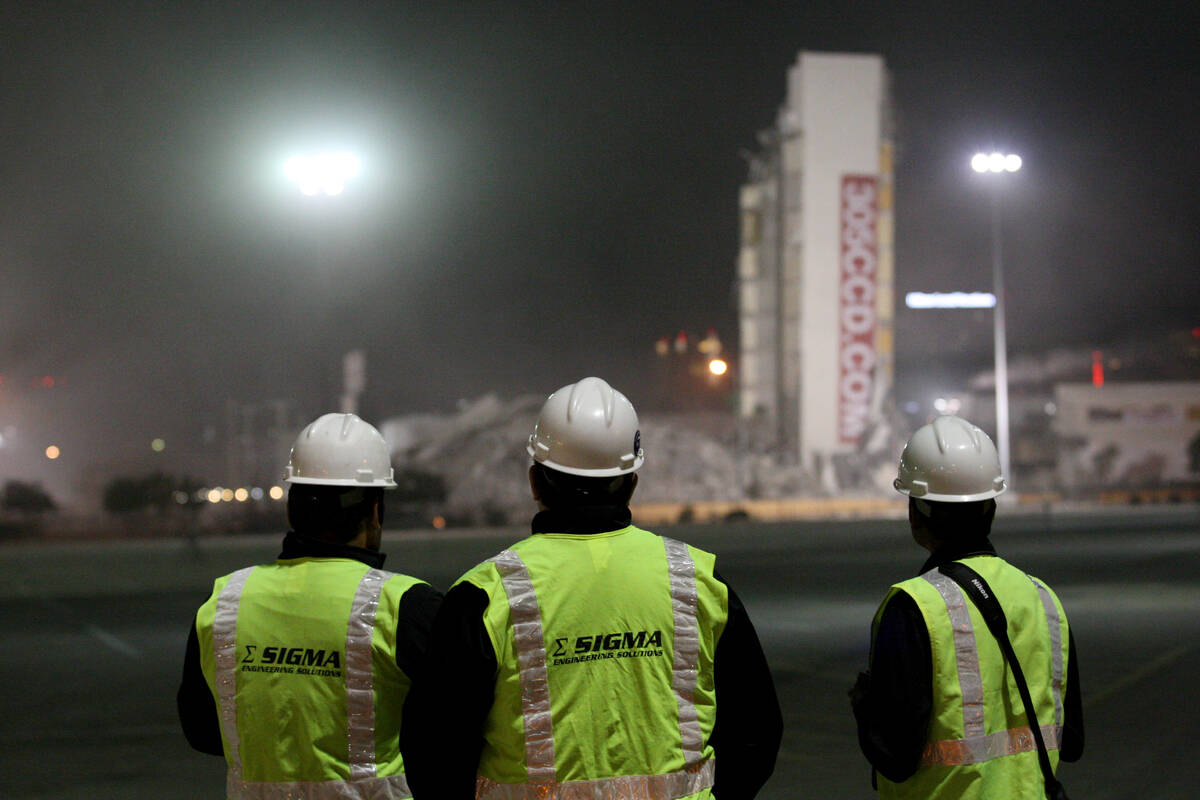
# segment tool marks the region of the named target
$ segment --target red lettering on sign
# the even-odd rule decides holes
[[[875,341],[875,318],[876,274],[878,259],[876,231],[878,215],[876,177],[867,175],[844,175],[841,188],[841,227],[839,313],[841,350],[839,360],[838,439],[844,444],[857,444],[866,428],[876,360]]]

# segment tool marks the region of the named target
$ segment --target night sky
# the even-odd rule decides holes
[[[975,149],[1020,152],[1026,165],[1004,188],[1010,355],[1093,348],[1200,327],[1200,14],[1194,4],[1003,4],[727,3],[145,3],[6,3],[0,13],[0,437],[0,476],[41,480],[58,492],[99,474],[155,467],[182,473],[211,443],[228,401],[292,400],[306,416],[334,407],[342,352],[362,347],[369,362],[363,413],[376,421],[410,411],[449,410],[461,398],[545,392],[587,374],[602,374],[637,402],[659,336],[712,329],[736,348],[734,274],[744,157],[784,100],[786,73],[801,50],[881,53],[891,71],[897,116],[896,291],[990,289],[988,189],[967,163]],[[966,376],[989,366],[992,330],[987,312],[906,312],[897,318],[897,377],[906,388]],[[337,200],[302,198],[282,173],[284,158],[306,147],[352,148],[363,158],[364,174]],[[53,464],[40,454],[52,442],[64,450]],[[169,443],[161,455],[148,449],[154,436]]]

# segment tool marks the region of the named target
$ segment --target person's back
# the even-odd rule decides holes
[[[212,594],[196,613],[177,702],[184,731],[195,749],[224,756],[228,766],[227,791],[230,798],[282,797],[409,798],[402,753],[402,712],[415,676],[423,669],[425,639],[441,595],[419,579],[382,570],[380,547],[384,489],[394,487],[385,443],[373,428],[352,415],[326,415],[305,429],[293,450],[289,473],[288,515],[293,528],[285,537],[279,558],[273,563],[244,568],[216,580]]]
[[[434,626],[430,652],[431,691],[420,698],[422,726],[431,744],[412,782],[415,792],[446,799],[564,797],[613,798],[752,798],[772,772],[781,737],[781,717],[769,670],[750,620],[736,594],[717,573],[714,555],[632,526],[629,504],[643,459],[636,413],[627,399],[598,378],[588,378],[551,394],[528,441],[530,490],[540,509],[531,522],[532,535],[467,572],[448,592]]]
[[[894,486],[909,498],[909,526],[914,540],[931,554],[916,576],[892,585],[873,621],[869,672],[861,674],[851,694],[861,748],[874,768],[881,798],[1005,798],[1039,800],[1056,785],[1053,773],[1060,760],[1075,761],[1082,753],[1083,733],[1077,661],[1067,616],[1055,593],[1044,583],[1000,558],[989,538],[998,495],[1006,488],[995,447],[984,432],[960,417],[943,416],[914,432],[902,454]],[[1014,671],[1001,646],[1002,639],[1011,643],[1012,656],[1021,667],[1045,751],[1046,767]],[[979,606],[967,593],[968,586],[997,605],[1006,623],[999,640],[983,617],[988,605]]]
[[[239,571],[216,581],[213,597],[198,610],[196,625],[205,679],[218,702],[231,778],[248,784],[359,780],[391,777],[392,796],[405,796],[399,746],[400,712],[411,682],[395,661],[397,613],[403,594],[418,583],[416,579],[376,569],[349,558],[296,558]]]
[[[520,542],[462,578],[489,594],[488,630],[498,632],[496,695],[486,723],[486,743],[479,764],[480,779],[498,784],[522,783],[539,768],[559,783],[587,781],[604,796],[687,797],[712,784],[712,749],[708,742],[716,713],[712,676],[716,645],[727,616],[728,593],[724,584],[714,578],[712,555],[630,526],[618,530],[591,534],[542,533]],[[526,754],[540,732],[555,745],[542,764],[530,762]],[[544,697],[529,703],[525,689],[543,680],[548,689]],[[539,652],[544,652],[544,666],[529,666]],[[650,793],[628,791],[637,785]]]
[[[882,797],[1043,797],[1044,781],[1014,675],[1007,666],[998,641],[990,633],[980,612],[947,576],[933,568],[922,575],[894,586],[892,592],[904,592],[914,601],[928,630],[932,687],[926,742],[917,771],[908,779],[897,784],[880,775],[879,788]],[[1065,679],[1070,666],[1069,653],[1070,629],[1060,601],[1047,585],[991,553],[953,559],[982,576],[1002,607],[1014,653],[1021,664],[1052,766],[1057,767],[1064,730]]]

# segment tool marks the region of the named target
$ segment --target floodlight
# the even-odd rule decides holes
[[[328,196],[337,196],[344,192],[347,181],[359,175],[361,171],[361,161],[355,154],[344,152],[322,152],[308,155],[292,157],[285,162],[284,171],[288,178],[296,183],[302,194],[310,196],[321,194]]]

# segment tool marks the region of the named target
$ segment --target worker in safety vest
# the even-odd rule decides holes
[[[628,399],[601,379],[590,377],[556,391],[545,402],[528,442],[530,487],[540,510],[533,518],[531,535],[470,570],[448,592],[434,627],[430,652],[431,691],[421,697],[421,717],[431,752],[412,777],[414,790],[448,800],[542,798],[752,798],[771,774],[781,738],[782,721],[772,679],[754,629],[738,597],[716,571],[713,554],[632,526],[629,505],[643,460],[637,414]]]
[[[216,580],[211,597],[198,609],[188,643],[177,705],[185,735],[195,750],[225,756],[228,765],[227,794],[230,799],[300,797],[308,799],[410,798],[402,752],[409,753],[403,710],[412,685],[421,679],[428,635],[441,595],[421,580],[381,569],[385,556],[380,551],[385,489],[395,488],[388,446],[376,429],[353,414],[325,414],[303,429],[294,443],[286,476],[289,486],[287,513],[291,528],[274,563],[244,568]]]
[[[978,610],[955,581],[938,569],[956,560],[971,568],[989,584],[1007,619],[1007,634],[1026,681],[1052,769],[1062,760],[1075,761],[1083,754],[1083,727],[1075,646],[1064,608],[1051,588],[1001,559],[988,538],[998,497],[1006,488],[994,443],[981,429],[956,416],[940,416],[914,433],[902,453],[894,488],[909,497],[909,521],[914,540],[932,554],[915,577],[892,586],[874,619],[869,672],[860,675],[851,695],[861,749],[875,769],[878,793],[885,798],[1045,798],[1047,789],[1022,698],[1001,649]]]

